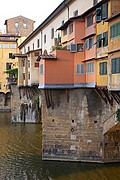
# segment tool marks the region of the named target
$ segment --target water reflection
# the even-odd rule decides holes
[[[0,180],[100,180],[116,180],[120,179],[120,163],[110,164],[103,165],[103,164],[76,163],[64,162],[59,162],[41,161],[41,124],[29,124],[25,125],[21,124],[10,124],[10,114],[1,113],[0,116]]]

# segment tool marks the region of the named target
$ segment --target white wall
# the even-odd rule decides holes
[[[33,42],[34,44],[34,49],[38,49],[37,46],[37,39],[40,39],[40,47],[38,48],[42,48],[43,52],[44,52],[45,48],[48,52],[48,54],[51,50],[51,48],[54,44],[54,39],[51,39],[51,28],[55,28],[54,29],[55,38],[57,38],[58,34],[57,28],[58,28],[62,25],[62,21],[66,22],[68,19],[68,7],[65,7],[67,8],[63,11],[55,18],[48,24],[47,25],[47,26],[42,29],[42,34],[41,36],[41,31],[33,38],[29,41],[31,42],[26,43],[25,47],[23,48],[22,49],[22,53],[26,53],[24,51],[25,48],[27,53],[28,49],[28,45],[30,48],[30,50],[33,50]],[[93,0],[76,0],[76,1],[71,4],[70,3],[69,10],[69,17],[73,17],[73,14],[75,10],[78,10],[79,15],[86,11],[88,9],[93,6]],[[46,43],[44,43],[44,35],[46,35]],[[41,42],[41,37],[42,39],[42,45]]]

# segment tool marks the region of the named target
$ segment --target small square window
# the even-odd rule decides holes
[[[15,23],[15,28],[18,29],[19,25],[18,23]]]
[[[25,23],[23,23],[23,28],[26,29],[27,28],[27,24]]]
[[[75,10],[73,14],[74,17],[78,16],[78,10]]]

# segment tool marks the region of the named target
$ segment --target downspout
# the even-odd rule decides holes
[[[41,50],[42,48],[42,30],[41,32]],[[43,52],[42,51],[42,53],[43,53]]]

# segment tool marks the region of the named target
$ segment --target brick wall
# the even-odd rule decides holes
[[[49,90],[50,98],[51,107],[47,108],[46,103],[44,90],[41,95],[42,101],[42,156],[43,160],[57,160],[80,161],[99,162],[103,162],[105,156],[104,147],[105,147],[103,131],[103,122],[116,110],[116,106],[111,107],[109,104],[105,104],[97,95],[93,90],[88,89],[88,90],[77,89],[75,90],[68,90],[68,92],[65,90]],[[117,140],[120,141],[120,139]]]
[[[34,21],[33,21],[22,16],[17,16],[19,17],[12,18],[7,20],[6,29],[7,33],[10,34],[18,34],[23,37],[24,36],[28,37],[27,36],[34,30]],[[16,23],[18,23],[18,28],[16,31],[15,24]],[[23,24],[26,24],[26,28],[23,28]]]

